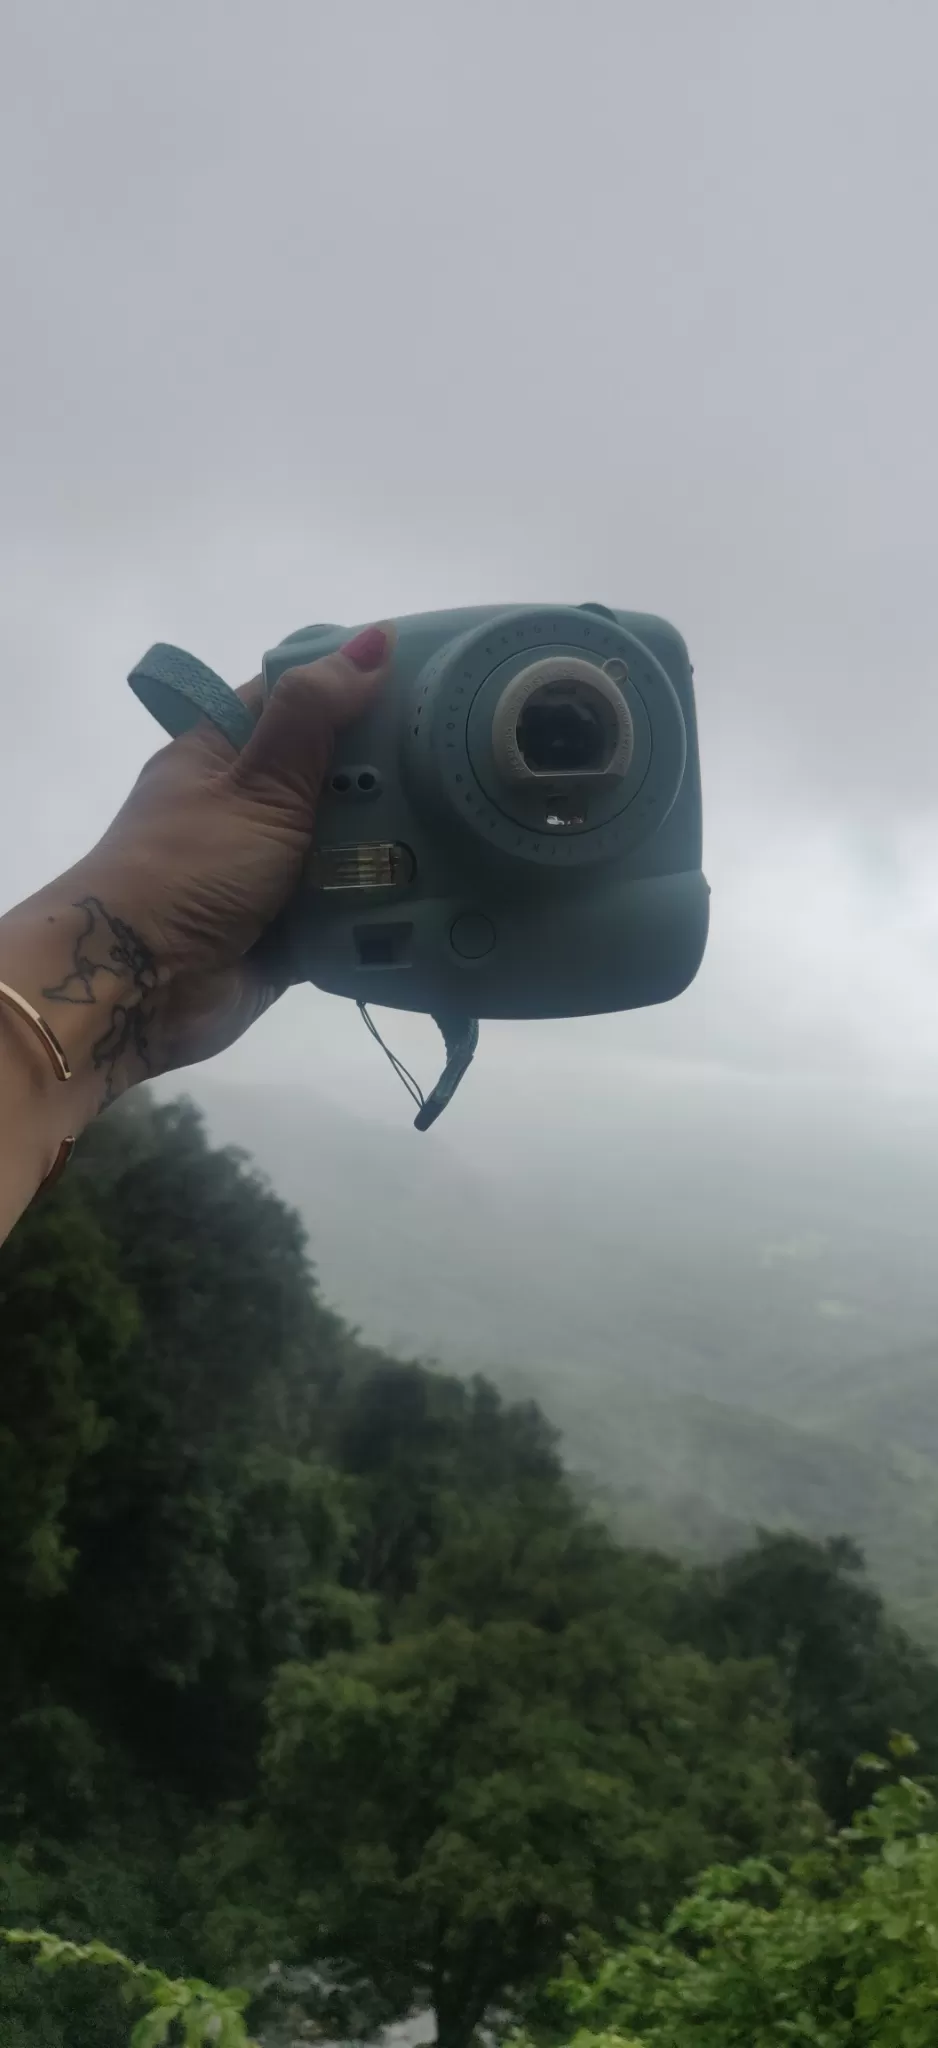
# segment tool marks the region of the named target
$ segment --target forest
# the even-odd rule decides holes
[[[285,2048],[314,2039],[371,2038],[389,2021],[429,2013],[441,2048],[468,2048],[475,2037],[661,2048],[938,2042],[938,1833],[929,1781],[938,1761],[938,1666],[892,1616],[852,1540],[774,1528],[719,1560],[695,1563],[621,1535],[609,1499],[584,1493],[545,1414],[481,1375],[460,1376],[381,1353],[324,1303],[300,1218],[237,1150],[212,1146],[196,1109],[142,1097],[92,1127],[60,1187],[29,1211],[0,1254],[0,1932],[45,1930],[47,1939],[0,1943],[0,2040],[5,2048],[109,2048],[210,2039]],[[64,1945],[99,1943],[137,1961],[157,1980],[242,1988],[240,2006],[140,2009],[103,1949],[74,1968]]]
[[[684,1076],[635,1070],[596,1107],[551,1095],[547,1118],[529,1098],[511,1143],[484,1097],[421,1152],[404,1118],[367,1117],[307,1086],[289,1089],[275,1079],[224,1087],[210,1069],[191,1077],[215,1142],[241,1144],[304,1218],[327,1297],[376,1344],[400,1356],[437,1358],[464,1376],[487,1372],[504,1394],[537,1400],[561,1432],[565,1467],[602,1494],[619,1535],[699,1561],[751,1546],[758,1527],[854,1537],[893,1615],[938,1651],[938,1346],[935,1333],[933,1216],[938,1212],[938,1127],[924,1110],[917,1122],[867,1101]]]

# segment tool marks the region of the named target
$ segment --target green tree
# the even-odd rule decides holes
[[[2,1333],[2,1371],[0,1375],[0,1593],[8,1645],[14,1636],[12,1618],[24,1605],[56,1596],[64,1589],[75,1557],[65,1531],[67,1502],[78,1471],[101,1449],[110,1428],[101,1403],[125,1367],[140,1328],[135,1297],[122,1278],[111,1242],[80,1200],[77,1189],[64,1186],[46,1204],[32,1207],[0,1253],[0,1329]]]
[[[938,1836],[933,1796],[926,1785],[904,1775],[878,1791],[853,1823],[807,1855],[712,1867],[670,1915],[662,1932],[639,1934],[628,1946],[585,1961],[571,1960],[553,1992],[557,2023],[551,2038],[585,2048],[934,2048],[938,2040]],[[894,1752],[914,1750],[911,1740],[897,1739]]]
[[[557,1962],[565,1937],[582,1924],[608,1931],[645,1905],[659,1912],[710,1854],[783,1841],[812,1823],[806,1780],[787,1760],[769,1669],[726,1664],[717,1671],[698,1655],[633,1640],[626,1620],[595,1613],[556,1631],[515,1620],[472,1627],[457,1619],[358,1653],[284,1668],[273,1685],[265,1760],[266,1811],[293,1871],[294,1928],[307,1954],[353,1961],[400,2012],[416,1998],[433,2004],[442,2048],[463,2048],[487,2011],[509,2002]]]
[[[688,1632],[712,1656],[772,1657],[780,1673],[795,1752],[810,1766],[826,1811],[841,1825],[848,1820],[853,1804],[852,1763],[857,1754],[883,1750],[894,1727],[906,1728],[921,1745],[925,1767],[938,1769],[938,1668],[887,1614],[882,1599],[865,1577],[862,1554],[846,1537],[819,1543],[795,1534],[762,1534],[756,1545],[709,1573],[700,1574],[691,1589],[683,1618]]]
[[[330,1633],[328,1596],[353,1533],[352,1510],[326,1445],[326,1413],[356,1345],[340,1320],[321,1304],[300,1222],[236,1152],[211,1148],[198,1115],[185,1103],[157,1109],[144,1100],[94,1126],[78,1156],[77,1186],[139,1308],[139,1329],[123,1375],[108,1401],[108,1438],[71,1491],[66,1521],[76,1560],[59,1652],[72,1692],[92,1719],[118,1728],[153,1781],[173,1784],[201,1805],[248,1791],[254,1781],[264,1693],[279,1660],[349,1640],[347,1613]]]
[[[533,1403],[505,1404],[494,1387],[480,1376],[466,1383],[419,1366],[364,1353],[350,1365],[329,1426],[332,1455],[355,1486],[356,1528],[352,1574],[360,1588],[378,1593],[391,1608],[415,1591],[427,1562],[436,1555],[462,1505],[538,1487],[547,1489],[553,1504],[569,1499],[554,1433]]]

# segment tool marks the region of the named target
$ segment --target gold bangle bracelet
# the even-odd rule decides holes
[[[72,1072],[66,1055],[56,1036],[36,1009],[12,987],[0,980],[0,1003],[6,1006],[25,1023],[36,1040],[42,1045],[59,1080],[65,1083],[72,1078]],[[52,1164],[39,1186],[37,1194],[48,1190],[59,1178],[70,1158],[75,1146],[75,1137],[69,1136],[62,1140]]]

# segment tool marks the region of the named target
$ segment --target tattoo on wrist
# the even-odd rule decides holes
[[[82,1006],[106,1002],[106,988],[100,984],[110,978],[121,982],[121,995],[112,1005],[109,1022],[92,1047],[92,1066],[105,1074],[104,1107],[113,1100],[116,1071],[128,1053],[134,1053],[146,1075],[152,1070],[148,1038],[150,1004],[146,1001],[156,991],[158,978],[154,957],[143,939],[124,920],[109,913],[98,897],[88,896],[72,906],[84,913],[84,923],[75,940],[71,967],[60,983],[41,990],[44,1000]],[[127,983],[136,994],[136,1001],[128,994]]]

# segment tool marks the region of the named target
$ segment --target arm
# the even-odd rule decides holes
[[[265,708],[258,679],[239,693],[257,715],[254,733],[239,756],[214,728],[204,723],[163,749],[148,763],[130,797],[99,843],[77,866],[0,919],[0,979],[37,1012],[65,1055],[71,1078],[59,1080],[49,1053],[21,1015],[0,1002],[0,1241],[35,1195],[66,1137],[76,1137],[100,1110],[141,1079],[209,1057],[230,1045],[282,991],[260,969],[253,947],[296,886],[312,836],[316,804],[337,728],[361,715],[384,677],[392,646],[391,629],[371,628],[341,652],[283,677]]]
[[[102,900],[90,892],[91,878],[77,868],[0,920],[0,960],[6,989],[26,1003],[45,1028],[34,1025],[8,993],[0,1004],[0,1237],[56,1165],[68,1144],[111,1096],[118,1048],[145,1016],[144,998],[155,975],[152,959],[127,927],[116,931]]]

